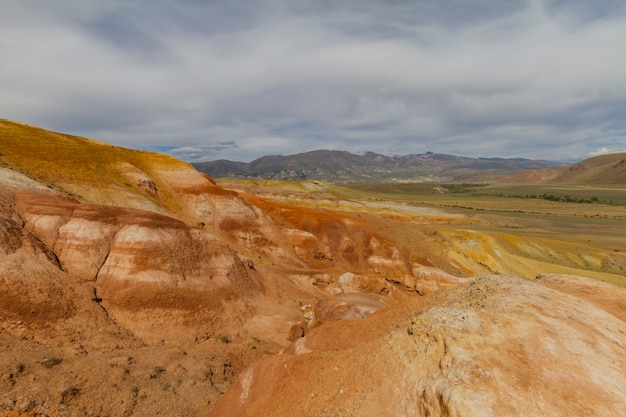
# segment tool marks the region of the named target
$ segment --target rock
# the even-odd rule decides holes
[[[320,300],[316,305],[314,311],[314,315],[316,324],[322,324],[335,321],[361,319],[369,316],[377,311],[389,306],[393,303],[389,298],[375,294],[350,293],[348,294],[339,294],[332,298]]]
[[[543,274],[536,277],[536,282],[570,295],[590,303],[599,308],[613,315],[622,321],[626,321],[626,289],[617,287],[614,285],[574,275],[560,274]]]
[[[507,276],[489,276],[476,279],[472,284],[416,299],[411,298],[364,320],[334,322],[317,328],[279,355],[264,358],[243,372],[231,389],[215,404],[208,416],[282,416],[296,414],[302,416],[491,416],[516,415],[621,416],[626,406],[626,323],[603,310],[569,295],[538,284]]]
[[[3,194],[8,198],[3,215],[0,219],[0,241],[4,241],[2,247],[8,257],[0,265],[3,269],[6,295],[11,294],[12,304],[6,308],[15,312],[27,306],[32,317],[58,319],[72,315],[76,308],[71,301],[77,297],[69,294],[79,282],[89,294],[89,301],[97,300],[112,319],[145,340],[178,339],[189,325],[215,332],[225,322],[232,321],[232,317],[221,317],[226,303],[232,303],[234,316],[243,321],[251,311],[245,302],[241,304],[235,300],[249,299],[261,293],[262,287],[257,275],[235,251],[204,230],[191,227],[179,220],[156,213],[126,208],[79,203],[50,192],[3,188]],[[60,296],[46,302],[28,294],[43,285],[47,286],[46,293]],[[27,270],[36,271],[43,276],[38,280],[29,280]],[[59,283],[68,280],[75,283],[63,288]],[[154,320],[166,316],[165,324]],[[20,224],[11,218],[24,219]]]

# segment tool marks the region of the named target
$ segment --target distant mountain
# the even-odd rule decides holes
[[[204,162],[192,164],[200,171],[217,178],[223,177],[257,179],[309,179],[348,183],[379,182],[434,182],[463,180],[468,177],[478,181],[490,181],[512,173],[528,170],[537,170],[549,168],[562,168],[568,166],[559,163],[516,158],[512,159],[496,158],[473,158],[428,152],[421,154],[414,154],[392,157],[371,152],[359,156],[346,151],[324,150],[317,150],[288,156],[278,155],[264,156],[249,163],[245,163],[222,160]]]
[[[615,153],[593,157],[582,161],[566,169],[551,182],[562,183],[570,183],[574,184],[578,183],[591,184],[626,184],[626,153]]]

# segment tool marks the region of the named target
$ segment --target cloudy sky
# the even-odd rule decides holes
[[[197,0],[0,0],[0,117],[133,148],[165,152],[189,161],[224,159],[248,161],[266,154],[291,154],[320,148],[399,155],[430,151],[477,157],[520,157],[555,160],[574,160],[597,154],[626,150],[626,2],[619,0]]]

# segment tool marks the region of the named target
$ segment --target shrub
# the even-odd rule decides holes
[[[35,400],[31,399],[26,406],[24,410],[24,411],[28,412],[32,410],[37,406],[37,402]]]

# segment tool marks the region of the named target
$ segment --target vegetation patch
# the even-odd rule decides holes
[[[442,188],[443,187],[451,193],[467,193],[477,188],[481,188],[490,185],[486,183],[451,183],[449,184],[441,184]]]

